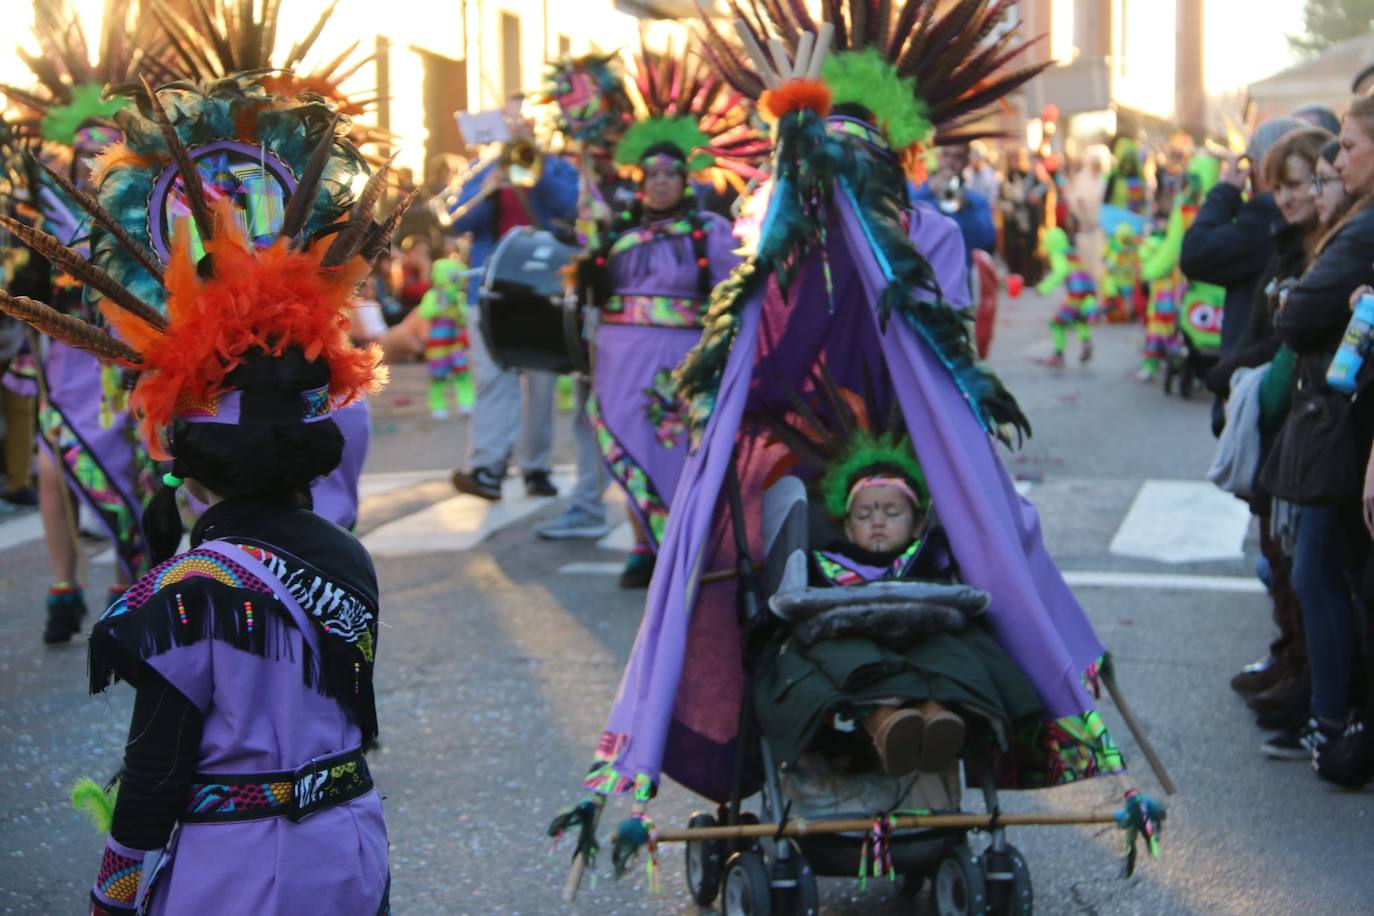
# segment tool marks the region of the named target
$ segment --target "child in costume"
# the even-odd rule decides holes
[[[101,230],[91,243],[102,312],[117,337],[39,302],[0,291],[0,308],[65,344],[138,374],[129,402],[149,451],[171,467],[144,518],[155,566],[106,611],[92,629],[89,665],[93,693],[122,678],[136,689],[133,717],[104,856],[91,895],[95,913],[324,912],[373,916],[388,909],[387,837],[380,801],[360,749],[378,734],[372,676],[377,641],[378,593],[370,558],[353,537],[310,510],[310,483],[338,465],[345,443],[332,414],[385,381],[377,352],[352,346],[343,320],[372,257],[385,246],[397,214],[378,225],[370,216],[387,177],[385,167],[372,175],[355,199],[348,191],[367,169],[326,105],[312,97],[287,100],[269,93],[247,75],[198,89],[181,82],[141,97],[118,116],[128,147],[115,150],[96,198],[78,200]],[[212,200],[200,162],[228,151],[232,143],[233,166],[255,172],[259,187],[279,201],[272,224],[248,237],[233,199]],[[209,506],[191,533],[191,550],[175,556],[182,534],[175,490],[184,482],[190,495]],[[42,233],[10,225],[17,236],[81,273],[86,259]],[[177,191],[145,193],[168,168],[175,170]],[[173,214],[187,207],[204,251],[192,247],[188,221]],[[145,203],[127,212],[121,202],[131,192]],[[162,153],[137,154],[156,138]],[[166,301],[165,315],[149,302]]]
[[[1063,367],[1067,333],[1073,329],[1080,342],[1080,362],[1087,364],[1093,355],[1092,325],[1100,318],[1096,287],[1091,274],[1076,254],[1064,229],[1055,227],[1045,233],[1042,243],[1049,265],[1049,272],[1036,288],[1041,295],[1050,295],[1059,285],[1064,287],[1064,299],[1050,323],[1055,353],[1045,361],[1048,366]]]
[[[461,413],[470,413],[473,400],[472,386],[467,363],[468,334],[466,327],[468,269],[453,256],[434,261],[431,273],[432,285],[422,298],[418,308],[426,324],[424,356],[430,377],[428,397],[431,416],[437,420],[448,419],[448,390],[452,390],[455,409]]]
[[[1173,358],[1181,348],[1179,337],[1180,307],[1187,294],[1189,283],[1179,267],[1183,239],[1202,200],[1219,179],[1220,162],[1208,153],[1193,155],[1187,166],[1186,180],[1181,193],[1175,195],[1164,232],[1148,238],[1141,248],[1141,277],[1150,284],[1151,295],[1146,324],[1146,339],[1141,366],[1136,378],[1144,383],[1153,380],[1163,361]]]
[[[966,730],[994,738],[1005,750],[1016,729],[1035,725],[1043,711],[1032,684],[984,628],[981,617],[987,598],[974,590],[957,594],[949,589],[929,594],[926,607],[905,606],[901,616],[841,605],[782,632],[765,651],[754,681],[753,699],[761,726],[781,761],[794,762],[810,747],[858,772],[876,767],[887,775],[948,770],[964,746]],[[810,586],[849,588],[860,601],[869,582],[958,582],[958,572],[943,531],[934,520],[925,480],[908,442],[860,432],[822,478],[820,486],[830,518],[842,526],[843,538],[810,553]],[[792,596],[782,593],[779,608],[784,611]]]
[[[1145,215],[1148,203],[1147,196],[1147,187],[1143,176],[1139,148],[1135,142],[1124,136],[1116,140],[1112,151],[1114,166],[1109,179],[1107,194],[1107,202],[1137,215]]]
[[[1135,321],[1144,300],[1142,296],[1143,285],[1140,276],[1140,239],[1128,223],[1118,223],[1109,241],[1103,280],[1104,308],[1106,320],[1121,323]]]

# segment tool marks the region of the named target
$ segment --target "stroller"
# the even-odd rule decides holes
[[[899,829],[875,835],[873,828],[781,839],[688,841],[685,846],[686,880],[694,902],[709,907],[720,896],[722,914],[818,913],[818,876],[852,877],[865,871],[870,847],[875,841],[884,845],[883,860],[902,881],[902,894],[914,897],[930,880],[939,914],[1031,914],[1034,895],[1029,868],[1022,854],[1007,841],[1004,827],[992,826],[989,842],[977,852],[966,828]],[[894,776],[838,773],[820,754],[807,754],[791,769],[780,768],[747,698],[741,716],[736,774],[743,773],[750,760],[762,769],[761,814],[766,821],[780,823],[801,817],[814,825],[829,820],[873,821],[873,811],[919,810],[939,814],[959,814],[962,794],[957,762],[948,772]],[[805,487],[797,477],[786,476],[769,488],[763,495],[764,563],[752,586],[756,594],[743,602],[746,615],[767,605],[763,598],[806,586],[805,555],[826,524],[823,516],[809,511]],[[704,828],[753,822],[755,816],[742,810],[738,779],[729,798],[713,812],[695,812],[688,827]],[[995,813],[1000,807],[990,758],[968,758],[965,765],[980,768],[985,809]],[[746,556],[747,544],[737,545]]]

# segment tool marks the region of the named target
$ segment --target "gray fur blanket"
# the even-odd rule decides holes
[[[989,599],[988,594],[967,586],[904,581],[896,581],[844,587],[800,589],[774,595],[769,603],[774,613],[793,624],[792,638],[804,649],[823,641],[844,637],[864,637],[893,649],[902,650],[935,633],[961,631],[986,610]]]

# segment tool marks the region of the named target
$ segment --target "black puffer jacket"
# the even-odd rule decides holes
[[[1308,362],[1323,377],[1330,359],[1337,348],[1350,317],[1349,296],[1361,284],[1374,284],[1374,205],[1367,205],[1346,221],[1323,246],[1289,294],[1285,305],[1275,320],[1275,329],[1280,338],[1297,354],[1299,363]]]
[[[1271,194],[1260,194],[1245,202],[1239,189],[1224,183],[1213,188],[1202,203],[1182,243],[1180,267],[1189,279],[1224,287],[1226,292],[1222,333],[1221,354],[1228,355],[1245,333],[1258,278],[1275,252],[1274,234],[1285,222]]]
[[[1281,282],[1299,277],[1306,266],[1307,252],[1305,245],[1309,227],[1301,224],[1286,224],[1275,233],[1276,251],[1257,278],[1247,324],[1241,336],[1232,349],[1206,374],[1205,381],[1208,389],[1221,398],[1229,397],[1230,378],[1237,368],[1255,368],[1273,359],[1282,343],[1274,330],[1274,316],[1279,302],[1278,287]]]

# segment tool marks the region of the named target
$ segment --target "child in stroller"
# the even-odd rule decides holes
[[[796,560],[769,604],[785,622],[761,654],[752,687],[760,727],[781,764],[794,764],[807,748],[822,754],[833,767],[850,772],[880,771],[892,777],[918,771],[941,774],[954,765],[969,732],[1003,744],[1018,724],[1037,721],[1043,712],[1034,687],[981,624],[987,595],[958,585],[958,570],[934,513],[920,467],[906,440],[860,435],[849,455],[834,464],[820,484],[829,521],[840,524],[843,536],[806,554],[806,589],[796,588],[801,577]]]

